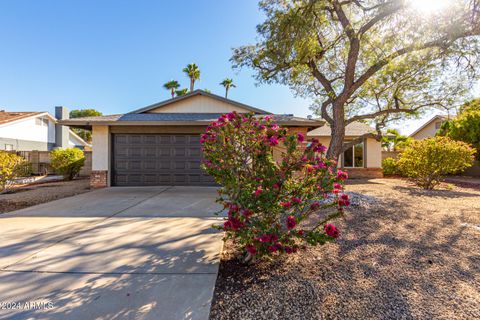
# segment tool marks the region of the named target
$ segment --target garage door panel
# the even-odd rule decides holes
[[[114,134],[113,171],[113,184],[121,186],[162,185],[215,185],[214,180],[200,168],[202,156],[200,140],[200,135],[181,135],[177,134],[173,135],[163,134]]]

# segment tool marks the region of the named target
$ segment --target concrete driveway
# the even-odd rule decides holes
[[[218,269],[222,235],[210,227],[220,219],[213,214],[221,209],[215,202],[216,188],[204,187],[123,187],[98,190],[2,215],[0,219],[0,319],[208,319],[211,301]]]

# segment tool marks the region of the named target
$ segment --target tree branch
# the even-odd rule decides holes
[[[468,31],[468,32],[459,33],[455,35],[445,36],[439,39],[432,41],[427,42],[420,45],[413,45],[405,47],[394,52],[389,55],[371,66],[357,79],[349,89],[347,96],[351,94],[359,88],[371,77],[389,63],[393,60],[397,58],[406,54],[430,48],[438,47],[437,48],[445,47],[448,42],[453,42],[461,38],[473,35],[480,32],[473,33],[475,32]]]
[[[374,26],[375,26],[375,24],[398,11],[402,8],[406,6],[405,5],[402,1],[393,1],[383,4],[383,5],[386,9],[383,10],[377,15],[370,20],[364,25],[359,29],[358,34],[361,36]]]

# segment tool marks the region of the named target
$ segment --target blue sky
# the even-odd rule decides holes
[[[229,98],[277,113],[292,113],[299,116],[309,115],[309,101],[295,97],[286,86],[274,85],[264,85],[256,86],[250,70],[233,71],[229,61],[232,47],[254,42],[256,35],[254,27],[264,19],[258,9],[256,0],[148,1],[55,1],[51,0],[35,1],[14,0],[0,2],[0,93],[0,108],[15,111],[53,111],[54,106],[63,105],[69,108],[95,108],[106,114],[123,113],[169,98],[169,93],[161,87],[167,80],[176,79],[187,88],[188,80],[181,71],[186,64],[193,62],[198,64],[202,73],[196,88],[206,88],[217,94],[223,94],[223,88],[218,84],[225,76],[233,78],[238,87],[231,90]],[[420,120],[407,125],[398,125],[406,132],[412,131]]]

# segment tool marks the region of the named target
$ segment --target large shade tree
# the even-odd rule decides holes
[[[313,99],[315,103],[312,107],[331,127],[331,142],[326,156],[336,157],[347,148],[366,137],[362,137],[344,144],[345,126],[355,121],[364,120],[376,122],[379,133],[385,123],[402,116],[414,114],[428,107],[447,107],[455,103],[477,77],[479,54],[480,17],[478,0],[451,0],[447,2],[426,0],[262,0],[259,7],[266,13],[266,20],[256,28],[260,38],[256,44],[244,46],[234,49],[232,60],[235,67],[250,67],[254,69],[260,82],[285,84],[291,87],[297,95]],[[369,133],[375,137],[380,139],[380,135]]]

